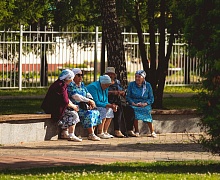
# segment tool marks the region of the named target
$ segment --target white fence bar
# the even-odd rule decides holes
[[[18,74],[19,74],[18,78],[19,86],[18,84],[19,90],[22,90],[22,60],[23,54],[22,56],[23,50],[22,51],[23,43],[23,25],[20,25],[20,34],[19,49],[19,60],[18,64],[19,63],[18,70]]]
[[[80,31],[63,32],[53,31],[53,28],[46,27],[44,31],[33,31],[30,29],[26,30],[21,26],[19,31],[0,31],[0,89],[19,88],[20,91],[22,88],[35,87],[33,88],[43,87],[46,82],[46,86],[48,86],[58,78],[58,76],[62,69],[78,67],[84,71],[84,82],[87,84],[97,79],[101,72],[101,34],[97,26],[94,32],[81,29]],[[198,69],[199,61],[197,58],[188,58],[187,46],[181,38],[176,38],[174,42],[170,59],[168,73],[166,79],[166,86],[182,86],[196,84],[201,80],[200,74],[202,70],[205,71],[206,67]],[[124,38],[125,57],[128,75],[128,81],[133,81],[135,71],[139,69],[143,69],[143,67],[139,51],[138,37],[136,32],[127,32],[125,30],[122,34]],[[145,42],[147,55],[148,59],[150,46],[149,39],[149,33],[143,33]],[[159,34],[156,33],[156,48],[158,51],[159,41]],[[46,68],[48,71],[48,79],[43,78]],[[169,40],[169,32],[166,35],[166,40]],[[44,62],[42,59],[44,56]],[[43,72],[41,72],[43,67]]]

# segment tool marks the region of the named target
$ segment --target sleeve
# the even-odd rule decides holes
[[[105,106],[109,103],[103,102],[102,103],[99,99],[99,96],[98,91],[99,93],[98,87],[93,85],[91,85],[87,87],[88,90],[93,97],[94,102],[95,102],[97,107],[107,107]]]
[[[118,88],[118,90],[122,91],[123,89],[119,80],[117,80]]]
[[[93,99],[92,95],[88,92],[87,91],[86,97],[90,99]]]
[[[88,98],[83,96],[79,94],[76,94],[72,95],[72,98],[77,101],[80,102],[87,102],[90,100]]]
[[[132,83],[129,83],[127,90],[126,99],[126,101],[130,104],[134,103],[133,102],[132,97],[131,99],[132,87]]]
[[[148,95],[147,104],[152,105],[154,101],[154,97],[152,87],[150,83],[147,83],[148,93]]]
[[[76,90],[75,92],[74,87],[72,83],[70,83],[67,88],[69,98],[70,98],[74,97],[72,96],[76,94]]]

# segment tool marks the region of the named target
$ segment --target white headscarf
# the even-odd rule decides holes
[[[69,80],[74,78],[75,77],[74,73],[70,70],[68,69],[64,69],[59,76],[59,79],[62,80]]]
[[[79,68],[73,68],[72,71],[75,75],[81,73],[82,73],[81,69]]]

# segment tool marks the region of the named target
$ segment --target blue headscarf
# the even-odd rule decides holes
[[[107,75],[103,75],[102,77],[101,75],[99,79],[101,84],[111,84],[111,78]]]

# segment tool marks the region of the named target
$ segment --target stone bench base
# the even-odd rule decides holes
[[[58,140],[59,130],[56,123],[52,120],[50,115],[46,114],[19,114],[15,115],[4,115],[0,116],[0,144],[5,145],[3,144],[8,144],[28,142],[38,142],[46,140]],[[187,112],[183,111],[164,111],[153,111],[152,114],[154,120],[153,122],[155,129],[156,133],[160,134],[161,133],[181,133],[185,132],[196,133],[201,133],[200,128],[197,124],[201,121],[199,117],[194,111]],[[84,137],[88,135],[87,130],[82,128],[81,124],[79,122],[76,127],[75,134]],[[147,124],[139,121],[140,134],[144,134],[149,133],[149,130]],[[113,121],[109,128],[109,133],[114,134]]]

